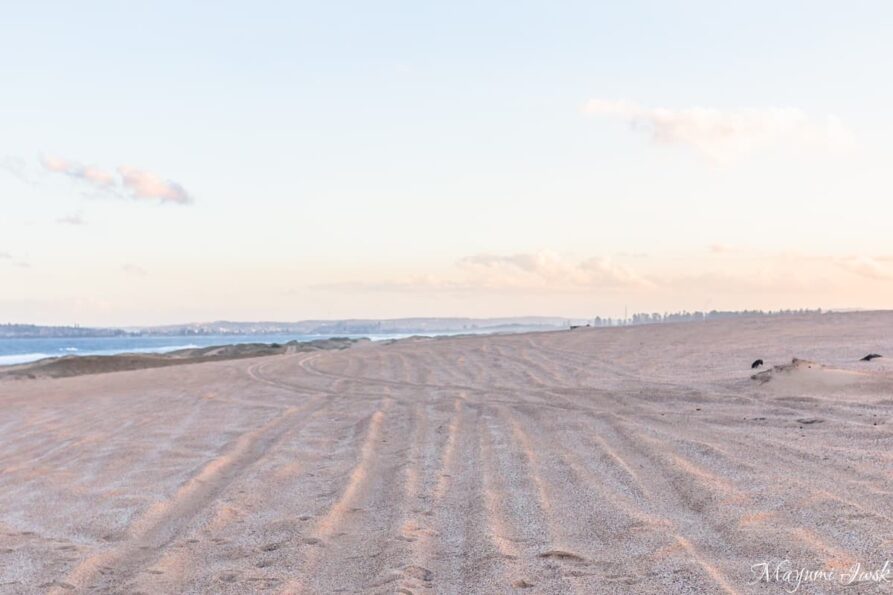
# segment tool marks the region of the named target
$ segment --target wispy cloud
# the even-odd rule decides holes
[[[720,243],[715,243],[708,246],[708,251],[712,254],[725,254],[732,253],[738,251],[737,247],[728,244]]]
[[[81,213],[73,213],[61,217],[56,220],[58,223],[77,226],[81,226],[87,224]]]
[[[0,260],[5,262],[12,266],[20,268],[26,269],[30,268],[30,264],[22,259],[15,257],[12,253],[0,251]]]
[[[649,285],[649,282],[625,266],[603,257],[594,257],[578,262],[567,261],[555,253],[546,251],[508,255],[480,254],[463,258],[459,262],[459,266],[470,272],[473,279],[492,286],[521,288],[542,286],[570,288],[600,288],[641,287]]]
[[[635,131],[647,134],[654,143],[686,145],[713,162],[725,162],[758,149],[774,145],[787,145],[832,148],[849,148],[853,143],[853,135],[836,116],[811,117],[804,111],[794,108],[746,108],[726,110],[708,107],[696,107],[679,109],[659,108],[648,108],[632,102],[592,99],[585,104],[583,110],[586,115],[623,119]]]
[[[394,293],[433,293],[437,292],[460,293],[466,293],[479,290],[479,288],[460,281],[452,280],[429,274],[422,274],[418,275],[409,275],[401,278],[370,281],[356,281],[334,282],[311,285],[310,289],[338,291],[364,291]]]
[[[784,278],[799,273],[821,271],[827,274],[833,274],[835,269],[869,280],[882,281],[893,281],[893,255],[868,255],[862,254],[836,255],[819,254],[794,251],[773,252],[758,250],[744,246],[731,246],[724,244],[713,244],[707,248],[711,254],[719,255],[734,254],[741,263],[750,262],[762,262],[762,272],[772,271],[774,276],[769,284],[784,286]]]
[[[146,276],[148,273],[145,269],[137,265],[126,263],[121,266],[121,271],[130,275],[142,277]]]
[[[94,166],[86,166],[76,162],[62,158],[42,155],[40,158],[41,165],[49,172],[63,174],[72,178],[83,181],[100,189],[107,189],[113,187],[116,182],[115,175]]]
[[[193,199],[181,184],[144,170],[126,165],[118,166],[114,172],[61,157],[41,155],[40,162],[43,168],[50,173],[65,175],[92,189],[97,191],[135,200],[156,200],[161,203],[189,204]]]
[[[550,251],[506,255],[488,254],[475,254],[460,259],[452,270],[440,275],[424,274],[383,281],[338,283],[316,286],[320,289],[385,291],[390,292],[451,292],[460,293],[495,292],[575,293],[595,290],[608,291],[635,288],[643,289],[652,286],[651,281],[639,275],[627,267],[606,258],[594,257],[579,261],[566,260]]]
[[[893,282],[893,255],[833,255],[788,251],[761,251],[742,246],[730,247],[720,245],[714,252],[721,256],[733,250],[736,266],[730,268],[722,257],[695,272],[681,265],[677,256],[638,259],[634,268],[610,258],[568,259],[549,251],[509,254],[475,254],[459,259],[452,267],[437,273],[430,272],[393,278],[361,280],[312,286],[316,289],[343,292],[373,292],[428,295],[446,294],[475,296],[504,294],[508,298],[537,295],[591,295],[600,299],[670,299],[682,295],[738,299],[745,295],[756,298],[767,295],[821,295],[837,286],[856,281],[878,286]]]
[[[893,268],[890,264],[893,258],[889,257],[850,256],[844,257],[834,258],[833,263],[842,269],[858,276],[874,280],[885,281],[893,280]]]
[[[32,186],[35,185],[35,181],[29,173],[25,159],[8,155],[0,159],[0,169],[12,175],[24,183]]]

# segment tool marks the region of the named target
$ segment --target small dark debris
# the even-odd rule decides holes
[[[543,558],[548,558],[571,561],[578,562],[586,561],[582,557],[570,552],[559,550],[551,550],[539,554],[538,557]]]
[[[871,353],[861,358],[860,361],[870,361],[877,358],[883,357],[879,354],[875,353]]]
[[[764,365],[764,363],[762,359],[757,359],[752,363],[751,368],[754,369],[758,368]]]
[[[433,582],[434,575],[432,571],[426,568],[418,566],[407,566],[404,572],[406,576],[427,582]]]

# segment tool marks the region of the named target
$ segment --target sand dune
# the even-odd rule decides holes
[[[893,313],[866,313],[426,340],[215,362],[66,378],[0,381],[0,592],[288,593],[372,592],[377,593],[744,593],[783,592],[780,582],[751,584],[754,564],[791,560],[792,567],[841,572],[858,563],[865,569],[880,568],[893,549],[893,371],[885,358],[859,363],[868,351],[893,354]],[[801,584],[798,592],[875,592],[885,587],[818,582]],[[755,380],[749,363],[759,356],[770,368]]]

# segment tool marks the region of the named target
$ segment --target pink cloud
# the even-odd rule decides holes
[[[134,198],[143,199],[157,199],[163,202],[170,202],[184,204],[191,202],[191,198],[184,188],[179,184],[170,180],[166,180],[155,174],[129,166],[120,166],[117,170],[121,177],[123,187],[130,192]]]
[[[95,189],[123,197],[142,200],[156,200],[163,203],[189,204],[193,199],[182,185],[153,173],[135,167],[123,165],[118,167],[115,174],[94,166],[85,166],[78,162],[55,156],[40,156],[40,162],[44,169],[52,173],[62,174],[82,182]]]
[[[77,162],[54,156],[41,156],[40,161],[44,168],[50,172],[63,174],[73,178],[81,180],[89,184],[102,189],[111,188],[116,182],[114,175],[110,173],[93,166],[85,166]]]

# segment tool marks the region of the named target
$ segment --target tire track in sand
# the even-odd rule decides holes
[[[433,479],[434,483],[424,495],[419,494],[419,487],[428,487],[416,484],[414,497],[420,497],[428,503],[427,510],[421,510],[403,524],[402,535],[410,542],[409,561],[401,570],[402,581],[400,586],[407,590],[429,588],[436,585],[437,573],[433,571],[435,542],[440,533],[436,525],[435,517],[439,508],[450,488],[453,480],[458,438],[463,424],[465,395],[461,394],[453,400],[453,412],[449,422],[440,460]]]
[[[115,546],[87,557],[71,570],[65,578],[47,592],[55,594],[68,592],[69,588],[98,590],[110,588],[114,584],[118,589],[140,570],[153,562],[168,544],[228,486],[232,483],[241,472],[256,462],[290,430],[299,429],[309,417],[305,417],[296,427],[294,423],[301,413],[314,413],[330,402],[318,397],[299,406],[285,407],[260,427],[247,431],[230,443],[220,455],[209,461],[192,477],[180,486],[172,496],[151,506],[130,525],[126,540]],[[262,361],[249,365],[245,372],[256,381],[293,392],[296,388],[265,377],[261,371],[274,362]],[[307,354],[299,354],[303,360]],[[98,584],[89,584],[98,579]],[[285,355],[290,359],[296,355]]]
[[[388,398],[370,417],[364,438],[359,450],[358,459],[348,476],[348,480],[339,497],[315,524],[312,533],[312,539],[318,540],[322,546],[308,551],[302,569],[302,577],[291,581],[280,591],[284,594],[293,594],[309,592],[306,578],[313,576],[327,541],[333,537],[345,523],[351,509],[360,497],[365,486],[369,479],[369,472],[377,455],[377,447],[381,439],[383,421],[387,412],[395,401]]]
[[[214,501],[217,495],[238,476],[240,472],[257,461],[289,430],[295,427],[293,423],[300,414],[322,405],[325,401],[319,401],[300,407],[290,407],[261,426],[241,435],[221,454],[204,465],[199,472],[186,482],[169,498],[153,505],[129,527],[127,540],[118,545],[86,558],[68,574],[62,583],[83,590],[118,589],[140,569],[153,561],[162,549],[176,537],[194,517]],[[67,590],[63,585],[50,590],[54,594],[63,593]]]

